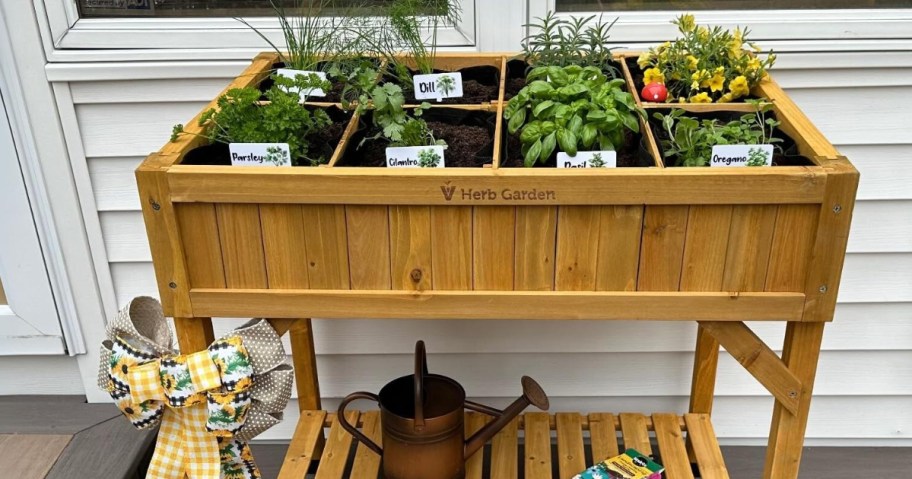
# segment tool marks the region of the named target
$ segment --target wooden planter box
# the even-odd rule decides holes
[[[710,413],[718,339],[777,397],[777,411],[800,418],[773,435],[799,435],[788,446],[772,447],[772,477],[786,478],[796,471],[814,372],[803,360],[809,356],[816,367],[815,325],[808,338],[796,328],[788,341],[810,346],[810,355],[780,360],[740,322],[773,320],[816,325],[832,320],[858,178],[857,173],[772,80],[763,82],[755,92],[772,100],[781,128],[813,164],[808,166],[749,168],[666,168],[660,160],[652,133],[645,129],[655,166],[646,168],[588,169],[502,168],[500,162],[504,75],[508,55],[482,54],[466,57],[446,54],[438,60],[445,69],[480,64],[499,65],[502,71],[499,101],[461,107],[494,112],[498,121],[493,164],[486,168],[396,169],[336,166],[345,140],[327,167],[253,168],[181,165],[182,157],[200,142],[189,136],[150,155],[136,172],[161,298],[167,314],[180,318],[238,317],[301,318],[459,318],[703,320],[695,376],[693,413]],[[253,85],[265,77],[277,57],[261,53],[230,87]],[[184,345],[199,346],[197,322],[180,321]],[[320,409],[314,374],[309,389],[299,390],[304,408]],[[321,435],[324,416],[320,417],[308,430]],[[681,467],[669,478],[688,477]],[[355,129],[357,117],[348,128],[346,139]],[[648,110],[669,105],[642,104]],[[305,345],[295,355],[312,353]],[[707,470],[717,467],[707,458]],[[716,445],[710,433],[704,440]]]

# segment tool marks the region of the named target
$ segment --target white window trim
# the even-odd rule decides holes
[[[749,26],[752,38],[766,48],[772,48],[779,53],[886,50],[895,51],[912,50],[912,9],[836,9],[832,10],[740,10],[692,11],[698,22],[732,28],[739,26]],[[619,45],[632,49],[640,49],[673,38],[677,35],[676,27],[668,22],[684,11],[631,11],[627,12],[604,12],[604,19],[611,20],[618,16],[618,21],[611,30],[611,39]],[[533,20],[555,10],[556,0],[527,0],[527,20]],[[560,17],[595,15],[601,12],[561,12]]]
[[[237,20],[222,17],[202,18],[78,18],[75,0],[33,0],[37,13],[47,19],[47,28],[42,27],[46,52],[50,62],[117,61],[219,59],[250,59],[252,53],[271,48],[259,36]],[[465,48],[476,46],[476,0],[459,0],[462,10],[461,19],[457,24],[441,28],[438,33],[438,44],[443,47]],[[244,19],[262,31],[277,45],[282,43],[278,21],[270,16]]]

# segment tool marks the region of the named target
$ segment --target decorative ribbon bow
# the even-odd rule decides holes
[[[171,348],[172,340],[159,303],[152,298],[142,297],[133,300],[108,327],[108,340],[103,343],[98,385],[108,392],[135,427],[143,429],[162,423],[147,479],[183,479],[185,474],[192,479],[258,479],[260,475],[246,441],[280,421],[284,407],[289,400],[293,374],[278,336],[266,320],[253,320],[210,345],[206,350],[186,355],[179,355]]]

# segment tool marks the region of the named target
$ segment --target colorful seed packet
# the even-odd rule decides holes
[[[593,466],[579,474],[572,479],[661,479],[664,467],[654,461],[649,457],[640,453],[633,449],[628,449],[623,454],[613,457]]]

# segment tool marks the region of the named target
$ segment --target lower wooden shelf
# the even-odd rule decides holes
[[[528,479],[569,479],[596,461],[615,455],[628,447],[653,456],[666,467],[665,479],[728,479],[728,475],[709,416],[704,414],[655,413],[651,415],[632,413],[591,413],[587,415],[574,412],[551,414],[531,411],[522,415],[498,433],[486,447],[475,454],[466,463],[466,478],[516,479],[521,476]],[[303,479],[317,460],[316,479],[378,479],[381,458],[365,446],[358,444],[339,425],[335,414],[324,411],[303,411],[280,473],[279,479]],[[380,424],[378,411],[349,411],[347,418],[369,437],[380,443]],[[468,435],[481,428],[491,417],[467,411],[465,424]],[[689,458],[686,443],[690,443],[694,465]],[[551,431],[556,431],[556,448],[554,436]]]

